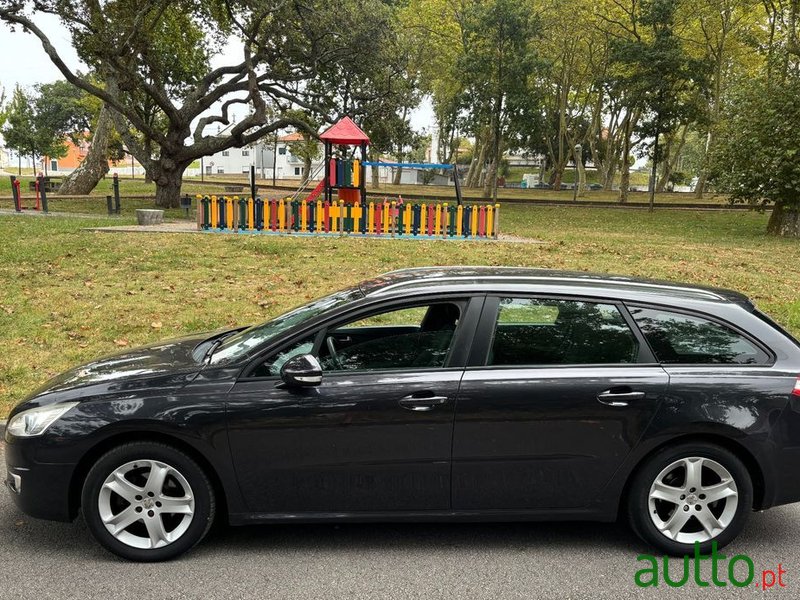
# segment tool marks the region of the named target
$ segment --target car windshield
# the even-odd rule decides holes
[[[253,350],[299,324],[334,308],[364,297],[358,286],[323,297],[303,305],[262,324],[251,327],[225,339],[213,353],[209,362],[216,365],[232,362],[245,356]]]

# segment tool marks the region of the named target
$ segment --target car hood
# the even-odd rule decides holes
[[[120,391],[127,391],[136,387],[147,387],[154,385],[161,387],[180,386],[203,368],[204,364],[193,356],[193,352],[200,343],[226,333],[228,329],[220,331],[203,333],[164,341],[154,344],[122,351],[73,368],[53,378],[28,398],[44,401],[44,397],[54,393],[80,389],[84,393],[76,394],[56,394],[60,397],[49,401],[63,401],[97,393]],[[95,388],[90,391],[87,387]]]

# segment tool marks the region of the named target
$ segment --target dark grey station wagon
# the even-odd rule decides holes
[[[739,533],[749,513],[800,499],[800,345],[737,292],[623,277],[516,268],[456,267],[395,271],[310,303],[260,325],[173,340],[94,361],[60,375],[15,408],[7,427],[7,485],[19,508],[36,517],[71,521],[81,509],[92,532],[109,550],[133,560],[160,560],[179,555],[202,539],[216,515],[235,525],[260,522],[303,521],[626,519],[646,542],[665,552],[681,554],[726,544]]]

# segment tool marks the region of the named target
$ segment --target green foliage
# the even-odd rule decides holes
[[[33,157],[46,155],[57,157],[63,156],[65,149],[61,135],[43,115],[38,114],[36,108],[37,97],[17,86],[5,113],[6,121],[2,131],[6,146],[23,155],[27,154]]]
[[[676,129],[680,123],[701,121],[705,116],[703,98],[703,93],[707,85],[708,65],[705,60],[692,57],[686,50],[682,40],[674,31],[680,0],[643,0],[639,14],[634,16],[634,23],[647,33],[647,37],[619,38],[612,41],[610,59],[614,68],[610,79],[612,87],[623,90],[630,106],[638,107],[644,111],[644,118],[640,121],[638,129],[641,136],[654,139],[662,133]],[[656,155],[657,162],[662,158]]]
[[[792,76],[781,82],[768,83],[761,78],[743,81],[734,89],[724,108],[720,126],[720,136],[712,156],[712,181],[717,188],[729,192],[733,200],[755,204],[773,203],[795,210],[800,209],[800,101],[800,76]]]

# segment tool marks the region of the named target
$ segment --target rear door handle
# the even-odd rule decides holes
[[[427,395],[417,394],[411,394],[400,399],[399,402],[400,406],[409,410],[418,411],[430,411],[435,407],[446,403],[448,399],[446,396]]]
[[[613,388],[600,393],[597,397],[598,401],[609,406],[621,407],[628,406],[629,402],[631,401],[644,399],[646,395],[645,392],[624,390],[616,391]]]

